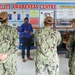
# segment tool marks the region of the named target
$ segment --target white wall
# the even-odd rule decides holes
[[[11,2],[21,2],[19,1],[24,2],[31,2],[29,1],[34,2],[40,2],[38,1],[43,2],[41,1],[46,2],[48,1],[51,2],[55,1],[56,3],[56,1],[59,2],[70,2],[74,1],[75,3],[75,0],[0,0],[0,3],[4,3],[8,2],[6,3]]]

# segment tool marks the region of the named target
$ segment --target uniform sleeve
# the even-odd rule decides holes
[[[66,45],[67,47],[71,47],[73,42],[73,38],[72,34],[70,34],[69,39]]]
[[[11,37],[11,41],[10,48],[8,54],[8,55],[15,54],[18,49],[18,40],[19,42],[18,37],[18,33],[16,28],[11,28],[11,34],[10,32]]]
[[[34,34],[34,47],[38,48],[37,47],[37,43],[38,37],[37,37],[39,33],[38,34],[38,30],[36,30]],[[37,53],[38,50],[36,50],[34,57],[35,62],[37,59],[37,55],[38,51]]]
[[[61,35],[59,31],[57,37],[58,38],[57,43],[58,46],[61,42]]]
[[[37,29],[34,34],[34,46],[36,47],[37,42],[35,41],[37,41],[38,31]]]
[[[18,38],[18,33],[16,28],[13,28],[13,43],[16,48],[18,45],[18,41],[19,43]]]

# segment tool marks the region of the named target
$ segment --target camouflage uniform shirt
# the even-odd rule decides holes
[[[7,54],[7,59],[4,61],[0,61],[0,63],[6,63],[10,58],[14,58],[15,60],[16,54],[18,43],[17,32],[16,28],[11,27],[5,24],[2,24],[0,27],[0,54]],[[12,61],[11,60],[11,62],[12,62]]]
[[[74,40],[75,42],[75,28],[70,34],[69,39],[66,45],[69,49],[68,52],[69,50],[69,61],[68,66],[69,64],[69,69],[70,75],[75,75],[75,46],[74,48],[74,52],[72,49],[73,41],[74,43],[75,44]]]
[[[61,41],[61,37],[60,33],[56,30],[51,29],[48,25],[48,27],[44,26],[46,27],[41,28],[36,31],[35,30],[34,39],[37,47],[36,52],[36,56],[35,60],[43,64],[48,64],[55,63],[59,63],[59,59],[57,53],[57,44],[58,46]]]

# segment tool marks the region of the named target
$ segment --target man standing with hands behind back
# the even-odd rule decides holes
[[[46,69],[47,69],[48,73],[48,75],[58,75],[59,69],[59,58],[57,52],[57,45],[59,45],[61,41],[61,36],[59,32],[58,31],[51,28],[53,25],[53,18],[50,16],[46,16],[46,17],[44,21],[44,27],[42,27],[36,30],[34,34],[34,39],[36,47],[35,61],[36,71],[36,75],[43,75]]]
[[[26,18],[28,17],[24,18],[24,22],[21,26],[19,30],[21,35],[22,35],[22,61],[25,62],[25,49],[27,45],[27,59],[32,60],[34,60],[30,57],[30,53],[31,43],[31,39],[33,31],[32,25],[29,23],[28,22],[28,18]]]
[[[71,20],[72,29],[73,27],[74,29],[70,34],[69,39],[66,45],[66,47],[69,52],[69,63],[68,64],[69,68],[69,72],[70,74],[68,75],[75,75],[75,18]]]
[[[7,75],[16,75],[16,68],[17,64],[16,66],[17,52],[16,54],[18,43],[18,39],[17,35],[18,37],[17,33],[17,29],[12,27],[8,26],[8,18],[9,14],[8,16],[7,12],[1,12],[0,15],[0,23],[1,21],[0,30],[0,75],[6,75],[7,72]]]

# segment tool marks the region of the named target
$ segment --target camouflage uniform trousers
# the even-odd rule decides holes
[[[10,57],[8,57],[5,63],[2,63],[0,60],[0,75],[16,75],[16,69],[17,71],[16,65],[16,61],[14,55],[14,54]]]
[[[75,53],[72,53],[70,50],[69,53],[69,71],[70,75],[75,75]]]
[[[47,69],[48,75],[58,75],[59,71],[59,64],[56,65],[54,64],[49,65],[51,64],[47,64],[35,63],[36,69],[36,75],[43,75],[45,70]]]

